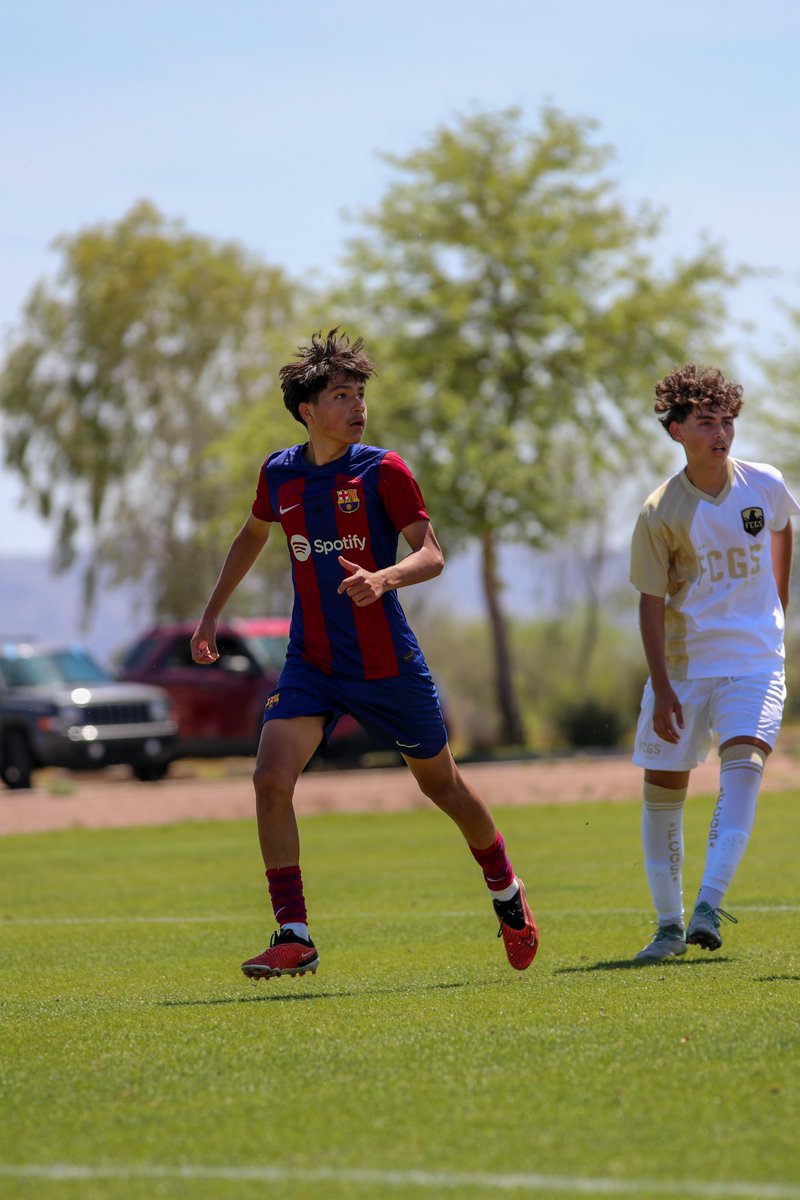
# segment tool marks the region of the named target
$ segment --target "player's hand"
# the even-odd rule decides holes
[[[662,689],[654,689],[653,730],[659,738],[670,744],[678,744],[680,737],[680,733],[684,728],[684,718],[681,704],[676,694],[670,686]]]
[[[209,664],[214,662],[220,657],[216,644],[216,622],[205,620],[201,620],[191,639],[191,651],[193,660],[200,664]]]
[[[347,560],[343,556],[339,556],[338,560],[343,569],[348,573],[337,589],[339,594],[347,594],[356,606],[363,607],[373,603],[381,597],[386,590],[380,572],[370,572],[359,566]]]

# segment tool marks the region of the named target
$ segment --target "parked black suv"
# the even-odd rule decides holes
[[[78,770],[96,769],[115,764],[129,764],[136,778],[146,781],[160,779],[168,768],[177,727],[168,695],[158,687],[118,682],[83,649],[75,646],[48,646],[25,642],[0,642],[0,777],[8,788],[30,788],[33,770],[51,765]]]

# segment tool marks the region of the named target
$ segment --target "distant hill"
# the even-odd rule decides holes
[[[135,592],[124,588],[102,592],[88,626],[82,626],[82,586],[79,566],[61,574],[53,574],[47,557],[0,556],[0,640],[27,635],[42,641],[78,641],[90,647],[99,658],[108,661],[115,650],[131,640],[148,622],[148,614],[137,610]]]

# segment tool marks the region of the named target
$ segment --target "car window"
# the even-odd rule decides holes
[[[220,660],[224,667],[224,659],[239,659],[240,669],[243,665],[242,660],[245,660],[255,668],[259,668],[257,662],[243,638],[235,635],[222,635],[217,637],[217,647],[220,654]]]
[[[256,658],[265,668],[275,671],[280,671],[284,664],[289,637],[281,635],[248,635],[245,639],[248,646]]]
[[[129,669],[149,659],[160,645],[160,639],[156,637],[145,637],[139,642],[127,649],[120,659],[120,668]]]
[[[197,664],[192,658],[190,642],[189,638],[176,638],[170,646],[162,661],[162,666],[171,669],[177,669],[196,668],[203,671],[218,669],[225,666],[223,660],[230,657],[244,657],[251,663],[255,662],[253,656],[249,651],[243,640],[238,637],[225,634],[217,636],[217,648],[221,657],[212,664]]]
[[[2,659],[2,674],[5,685],[11,688],[52,685],[65,685],[108,682],[111,676],[85,652],[77,648],[48,653],[31,653],[28,648],[6,650]]]

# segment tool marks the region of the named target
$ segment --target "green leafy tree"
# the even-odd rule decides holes
[[[766,453],[773,457],[777,466],[796,482],[800,476],[800,414],[797,401],[800,377],[800,309],[790,308],[785,310],[789,326],[789,334],[784,340],[787,350],[770,357],[760,356],[759,361],[767,385],[762,398],[764,406],[764,424],[760,435]],[[749,395],[746,399],[745,414],[750,411],[751,399]],[[747,431],[752,435],[758,432],[750,427]]]
[[[503,610],[498,555],[506,541],[544,547],[613,508],[613,492],[650,454],[653,430],[647,406],[654,382],[667,368],[709,348],[725,317],[724,290],[736,280],[717,247],[704,242],[692,257],[656,266],[660,219],[645,207],[628,213],[608,172],[612,151],[593,142],[595,124],[545,107],[537,130],[525,130],[518,110],[470,114],[434,131],[424,147],[404,157],[385,156],[396,173],[377,208],[362,215],[364,229],[349,244],[347,284],[339,298],[351,324],[366,335],[379,363],[380,406],[371,418],[372,428],[408,454],[422,482],[436,524],[450,548],[470,542],[480,548],[481,582],[491,629],[503,742],[518,745],[525,737],[515,685],[507,620]]]
[[[746,424],[748,436],[755,438],[765,459],[774,464],[785,474],[788,484],[796,497],[800,496],[800,413],[797,400],[800,385],[800,309],[784,306],[790,332],[783,342],[787,347],[783,352],[769,356],[760,356],[758,360],[767,385],[758,392],[747,392],[743,420]],[[795,568],[792,579],[792,601],[787,616],[789,626],[799,630],[796,597],[800,597],[800,572]],[[755,427],[749,416],[757,403],[761,420]],[[792,657],[787,654],[787,663],[791,671]]]
[[[28,497],[54,528],[58,566],[69,566],[78,551],[87,553],[86,598],[88,611],[100,577],[114,584],[135,580],[157,616],[192,616],[214,580],[232,531],[224,438],[242,410],[258,407],[264,424],[279,407],[264,402],[285,356],[301,295],[280,269],[257,261],[236,243],[219,243],[187,231],[180,222],[166,219],[149,202],[139,202],[116,225],[92,227],[55,242],[63,257],[56,284],[42,282],[32,292],[0,373],[0,411],[4,416],[6,464],[22,478]]]

